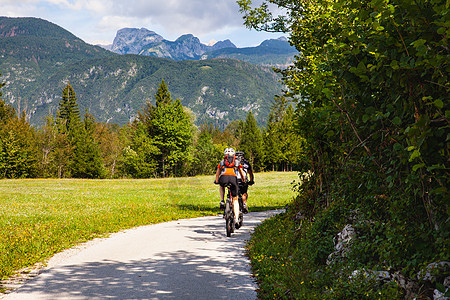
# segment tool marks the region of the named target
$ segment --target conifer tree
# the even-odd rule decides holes
[[[75,140],[75,144],[74,155],[72,163],[72,176],[79,178],[102,178],[104,174],[103,164],[100,151],[98,144],[95,140],[94,132],[95,128],[95,120],[93,116],[87,113],[86,112],[80,133]]]
[[[58,159],[58,176],[64,176],[63,170],[68,170],[65,174],[79,178],[100,178],[104,175],[100,151],[98,145],[94,139],[95,121],[91,115],[86,114],[83,123],[81,122],[79,109],[75,92],[69,82],[64,89],[57,113],[58,135],[59,133],[58,142],[59,148],[55,149]]]
[[[151,155],[159,162],[158,175],[164,177],[171,175],[178,176],[187,172],[184,166],[186,159],[191,159],[190,155],[193,137],[193,121],[189,112],[183,108],[179,99],[173,100],[166,84],[163,79],[155,95],[155,107],[148,101],[143,111],[138,114],[138,122],[145,126],[147,137],[141,137],[141,139],[147,146],[144,148],[153,149]],[[139,129],[134,133],[142,133],[140,124],[134,126]],[[137,152],[135,157],[141,156]],[[135,152],[138,149],[130,149]],[[148,162],[148,157],[144,160]]]
[[[251,111],[247,114],[245,125],[239,146],[239,150],[244,151],[246,157],[252,165],[255,170],[259,170],[263,167],[261,166],[262,158],[262,136],[259,128],[258,128],[256,120],[253,115]]]
[[[60,131],[63,133],[69,133],[70,138],[74,138],[77,134],[81,126],[81,120],[75,92],[69,82],[63,90],[62,98],[59,104],[57,115],[57,120],[60,126]]]

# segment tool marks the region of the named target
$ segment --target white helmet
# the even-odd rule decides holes
[[[234,149],[230,147],[231,148],[226,148],[224,151],[224,155],[231,154],[229,155],[233,155],[235,154],[235,150]]]

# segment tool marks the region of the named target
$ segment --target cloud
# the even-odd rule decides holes
[[[58,24],[88,42],[103,41],[112,41],[117,30],[126,27],[146,28],[154,31],[172,41],[184,33],[191,33],[198,37],[206,42],[213,38],[218,40],[222,37],[231,38],[227,33],[248,31],[242,26],[243,21],[236,0],[111,0],[0,0],[3,13],[9,16],[30,16],[42,18]],[[257,35],[253,30],[253,34]]]
[[[228,27],[238,27],[242,26],[242,19],[239,13],[237,3],[233,0],[218,1],[214,0],[126,0],[49,0],[44,1],[34,0],[5,0],[17,3],[50,4],[73,11],[85,11],[93,17],[98,18],[98,25],[100,28],[113,27],[116,31],[119,26],[130,27],[139,24],[148,24],[162,27],[170,33],[190,32],[201,36]],[[119,21],[119,23],[114,23],[114,21]]]
[[[239,14],[237,5],[234,0],[219,1],[213,0],[165,0],[164,5],[161,4],[161,0],[135,0],[123,1],[109,0],[115,4],[108,7],[120,8],[108,11],[108,16],[125,17],[146,21],[144,22],[163,27],[170,33],[194,33],[199,36],[220,30],[226,27],[237,27],[242,26],[241,16]]]

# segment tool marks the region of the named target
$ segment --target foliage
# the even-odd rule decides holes
[[[94,140],[95,136],[95,120],[92,115],[86,113],[83,122],[81,122],[79,110],[77,102],[76,94],[69,82],[64,89],[57,113],[56,123],[58,140],[60,144],[52,150],[57,151],[58,171],[58,177],[65,176],[71,176],[75,178],[102,178],[104,175],[103,164],[98,143]],[[68,173],[63,173],[63,168]]]
[[[37,175],[37,146],[35,142],[35,134],[33,129],[22,114],[20,118],[15,115],[11,118],[1,123],[0,134],[0,178],[22,178],[33,177]]]
[[[37,176],[37,146],[35,142],[35,134],[33,129],[27,121],[24,114],[18,117],[14,108],[3,101],[1,88],[6,84],[0,82],[0,178],[23,178]]]
[[[250,0],[238,1],[248,26],[261,30],[283,31],[290,33],[290,41],[301,53],[294,66],[282,72],[285,83],[289,89],[288,95],[298,100],[296,130],[305,141],[305,162],[314,174],[294,205],[310,219],[319,222],[328,216],[321,211],[329,210],[335,201],[347,208],[343,215],[357,210],[367,222],[358,225],[363,237],[354,243],[355,255],[349,264],[399,270],[412,279],[424,264],[441,260],[448,260],[448,156],[449,96],[448,5],[444,0],[420,1],[400,1],[374,0],[369,2],[347,1],[295,1],[275,0],[267,1],[283,9],[284,16],[273,16],[265,0],[260,7],[252,8]],[[333,284],[337,284],[341,277],[336,277]]]
[[[157,177],[157,168],[158,164],[156,158],[159,153],[159,149],[154,145],[148,134],[147,128],[143,122],[137,120],[129,126],[128,131],[129,141],[125,145],[122,151],[120,168],[123,174],[134,178],[148,178]]]
[[[352,270],[339,265],[326,269],[320,267],[333,247],[332,235],[337,233],[336,223],[342,222],[338,206],[334,206],[320,222],[312,222],[305,219],[299,222],[295,216],[295,210],[290,210],[284,214],[278,215],[265,221],[257,227],[248,244],[247,249],[251,262],[253,272],[257,279],[259,287],[258,294],[258,299],[403,299],[402,292],[396,283],[381,285],[374,280],[363,277],[350,277]],[[333,222],[331,217],[338,217],[337,222]]]
[[[92,115],[86,113],[84,119],[81,129],[81,134],[77,137],[75,146],[74,155],[72,163],[72,177],[77,178],[103,178],[104,174],[103,163],[98,143],[95,140],[94,130],[95,132],[95,120]]]
[[[101,123],[95,123],[95,135],[94,139],[98,144],[99,149],[101,154],[104,165],[105,175],[106,178],[116,178],[120,174],[119,170],[120,166],[121,153],[125,143],[126,137],[126,130],[122,128],[117,124]]]

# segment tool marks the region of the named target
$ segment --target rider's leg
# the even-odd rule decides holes
[[[246,204],[247,203],[247,199],[248,195],[247,193],[243,193],[242,195],[243,203]]]
[[[225,191],[225,187],[221,186],[219,186],[220,197],[222,201],[223,200],[224,200]]]
[[[240,213],[239,208],[239,203],[237,195],[236,197],[232,197],[233,201],[233,209],[235,217],[235,222],[237,223],[238,221],[239,211]]]
[[[224,209],[225,207],[224,197],[225,193],[225,186],[224,188],[221,184],[219,188],[219,189],[221,201],[220,202],[220,209]]]

